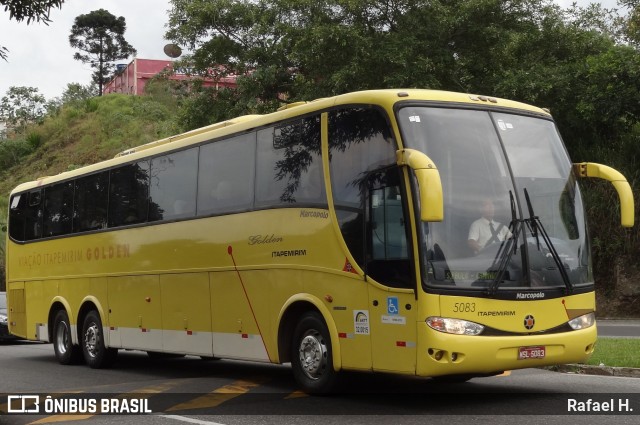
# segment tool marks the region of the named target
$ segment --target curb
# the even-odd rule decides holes
[[[640,368],[617,367],[588,365],[580,364],[568,364],[564,365],[557,365],[544,368],[548,370],[557,372],[590,375],[625,377],[640,378]]]

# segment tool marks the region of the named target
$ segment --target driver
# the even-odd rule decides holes
[[[482,200],[481,211],[482,217],[474,221],[470,226],[468,238],[468,245],[476,255],[484,248],[489,245],[495,243],[499,243],[512,236],[508,228],[504,225],[494,220],[495,208],[493,203],[490,199],[486,198]]]

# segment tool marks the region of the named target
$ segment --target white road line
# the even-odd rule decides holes
[[[178,415],[159,415],[162,417],[172,419],[179,421],[196,424],[205,425],[225,425],[215,422],[205,421]]]

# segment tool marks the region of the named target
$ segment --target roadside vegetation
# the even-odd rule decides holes
[[[615,367],[625,367],[640,368],[640,356],[637,355],[640,351],[640,339],[624,338],[598,338],[595,350],[587,364],[596,366],[601,365]]]

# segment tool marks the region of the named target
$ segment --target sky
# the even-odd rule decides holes
[[[99,9],[105,9],[117,17],[125,16],[127,28],[124,37],[137,51],[137,57],[147,59],[170,59],[163,53],[163,48],[168,42],[164,37],[168,20],[168,12],[171,8],[169,0],[65,0],[61,9],[52,9],[50,16],[51,21],[48,26],[38,22],[27,25],[25,21],[19,23],[9,19],[9,14],[0,7],[0,44],[9,50],[7,62],[0,60],[0,97],[4,96],[10,86],[22,86],[37,87],[40,93],[49,99],[61,96],[68,83],[79,83],[87,86],[91,81],[91,75],[93,71],[89,65],[73,59],[73,55],[77,50],[71,47],[68,40],[75,18],[80,15]],[[130,59],[121,61],[128,64]]]
[[[0,60],[0,97],[4,96],[10,86],[21,86],[36,87],[48,100],[61,96],[68,83],[79,83],[85,85],[90,84],[92,71],[89,65],[73,59],[76,50],[70,47],[68,39],[75,17],[102,8],[117,16],[125,16],[127,27],[124,37],[137,51],[137,57],[147,59],[168,59],[162,48],[169,42],[164,39],[167,21],[167,11],[171,9],[169,0],[65,0],[61,9],[53,9],[50,15],[52,21],[48,26],[38,22],[27,25],[25,21],[19,23],[9,19],[9,13],[0,8],[0,45],[9,49],[7,62]],[[605,0],[598,2],[607,7],[616,7],[616,0]],[[563,7],[570,5],[575,0],[555,0]],[[577,0],[578,5],[586,5],[592,1]]]

